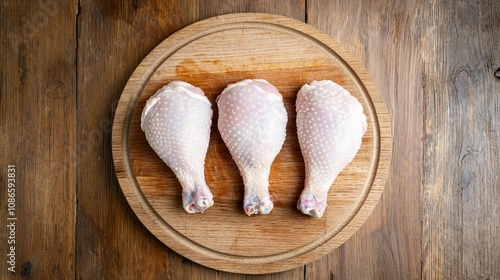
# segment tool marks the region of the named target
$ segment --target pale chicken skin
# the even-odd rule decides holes
[[[363,107],[355,97],[351,96],[349,92],[339,85],[329,80],[315,81],[305,85],[299,90],[296,101],[297,123],[298,140],[305,163],[305,186],[297,203],[297,207],[301,212],[310,216],[320,218],[324,214],[327,204],[328,192],[339,173],[352,161],[361,145],[362,137],[366,131],[367,127],[366,117],[363,112]]]
[[[202,90],[188,83],[180,81],[173,81],[159,90],[147,101],[141,117],[141,128],[145,132],[146,138],[152,148],[174,173],[180,182],[182,189],[182,201],[185,211],[189,213],[202,212],[213,205],[213,196],[205,181],[204,170],[204,164],[209,142],[211,122],[213,114],[210,101],[205,96]]]
[[[269,178],[271,166],[275,158],[281,149],[285,139],[286,133],[287,113],[285,109],[282,96],[274,86],[262,79],[252,80],[248,79],[227,86],[217,99],[219,117],[218,122],[218,128],[222,137],[241,173],[244,185],[244,210],[247,215],[258,214],[268,214],[274,207],[273,201],[269,191]]]

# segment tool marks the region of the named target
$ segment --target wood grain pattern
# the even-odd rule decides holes
[[[96,0],[63,1],[59,0],[21,1],[1,1],[0,12],[0,215],[0,278],[65,279],[427,279],[500,279],[499,255],[498,160],[499,81],[492,73],[500,67],[499,38],[500,23],[498,1],[406,1],[384,0],[353,1],[297,0],[288,1],[272,0],[173,1],[169,0],[100,1]],[[259,275],[233,274],[210,269],[192,262],[167,248],[142,225],[128,205],[115,178],[111,154],[111,125],[118,98],[133,70],[154,47],[171,34],[194,22],[213,16],[237,12],[266,12],[286,16],[310,23],[338,41],[365,66],[386,99],[394,130],[394,147],[390,177],[379,204],[361,229],[342,246],[311,264],[280,273]],[[17,165],[19,226],[16,233],[19,243],[16,275],[8,274],[6,268],[5,193],[6,163]]]
[[[44,0],[39,3],[17,2],[8,1],[0,4],[0,153],[0,204],[1,208],[0,279],[7,279],[14,276],[29,278],[33,277],[44,279],[57,278],[66,279],[74,277],[75,217],[76,199],[75,192],[76,170],[74,147],[76,143],[75,131],[76,127],[76,70],[75,63],[76,37],[74,25],[75,21],[75,1],[66,1],[62,4]],[[16,165],[16,194],[15,221],[7,221],[7,165]],[[15,246],[15,273],[10,273],[7,255],[11,252],[9,246]],[[11,222],[15,222],[15,244],[9,244],[7,237],[11,234],[6,229]]]
[[[424,38],[424,50],[426,86],[425,95],[425,147],[423,189],[424,198],[423,209],[423,277],[429,279],[500,279],[500,181],[499,177],[500,139],[500,79],[494,77],[494,73],[500,66],[500,36],[500,1],[473,2],[460,1],[452,4],[444,2],[427,4],[424,16],[432,20],[428,21]]]
[[[246,13],[223,16],[194,24],[174,34],[153,50],[137,68],[127,84],[118,105],[113,128],[113,151],[118,179],[128,201],[143,223],[165,244],[189,258],[207,266],[233,272],[258,273],[281,271],[304,264],[323,255],[345,241],[366,219],[378,200],[386,181],[391,147],[390,125],[384,102],[376,87],[362,68],[336,43],[318,30],[297,21],[267,14],[250,14]],[[214,121],[205,167],[206,179],[214,194],[216,205],[201,215],[188,215],[180,206],[181,189],[175,176],[151,150],[140,127],[141,114],[146,100],[165,84],[174,80],[183,80],[202,88],[214,107],[214,120],[218,119],[215,99],[225,86],[245,78],[265,78],[278,88],[283,96],[290,120],[284,147],[274,162],[270,177],[270,189],[276,203],[271,215],[247,218],[242,211],[242,184],[239,172],[221,138]],[[330,193],[328,209],[323,219],[310,219],[300,214],[295,205],[304,183],[304,168],[296,135],[294,106],[296,92],[307,81],[333,79],[350,91],[364,106],[369,128],[363,139],[362,147],[353,161],[338,177]],[[250,227],[253,234],[247,234]]]
[[[167,36],[196,20],[195,10],[189,8],[197,3],[193,1],[152,1],[148,2],[98,1],[80,1],[78,20],[79,36],[78,41],[78,132],[77,161],[79,165],[77,183],[77,197],[76,270],[78,279],[161,279],[169,277],[180,279],[191,265],[185,263],[156,239],[143,227],[127,204],[115,177],[111,154],[111,134],[113,117],[120,94],[128,78],[144,56]],[[215,272],[211,270],[210,275],[214,276]],[[172,16],[163,17],[164,13]]]

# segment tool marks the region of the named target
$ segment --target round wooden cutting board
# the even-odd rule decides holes
[[[203,265],[223,271],[254,274],[282,271],[308,263],[326,254],[343,243],[360,228],[374,208],[384,188],[388,174],[392,141],[388,113],[383,99],[376,86],[362,66],[329,36],[306,24],[286,17],[266,14],[232,14],[200,21],[177,32],[158,45],[138,66],[125,87],[117,108],[114,122],[112,144],[116,173],[125,196],[134,211],[147,228],[163,243],[183,256]],[[297,138],[295,118],[295,96],[303,84],[322,79],[332,80],[349,90],[363,105],[368,121],[368,128],[356,157],[341,173],[330,189],[327,209],[323,217],[319,219],[303,215],[296,207],[296,202],[304,185],[304,165]],[[216,98],[227,85],[247,78],[263,78],[276,86],[283,96],[288,115],[287,134],[283,148],[273,163],[270,178],[270,192],[275,200],[275,207],[269,215],[246,216],[243,210],[243,183],[238,170],[218,132]],[[206,180],[214,195],[215,204],[202,214],[186,214],[181,205],[181,188],[174,174],[151,149],[140,127],[141,113],[147,99],[164,85],[175,80],[183,80],[201,88],[212,103],[214,113],[210,143],[205,164]]]

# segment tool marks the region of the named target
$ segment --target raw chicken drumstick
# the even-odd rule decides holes
[[[296,101],[298,139],[305,164],[306,174],[305,186],[296,205],[304,214],[321,218],[327,206],[328,191],[339,173],[344,168],[351,162],[361,145],[362,137],[366,131],[367,127],[366,117],[363,112],[363,108],[356,98],[351,96],[349,92],[339,85],[329,80],[315,81],[302,87],[298,93]]]
[[[141,127],[145,134],[148,142],[161,159],[173,170],[182,187],[182,201],[185,211],[189,213],[202,212],[213,205],[213,196],[205,181],[204,170],[204,163],[209,143],[212,113],[211,104],[201,89],[181,81],[173,81],[159,90],[148,100],[142,113],[141,122]]]
[[[274,205],[268,189],[271,164],[281,149],[285,139],[287,116],[282,97],[276,88],[265,80],[260,79],[252,80],[248,79],[227,86],[217,99],[219,113],[218,128],[222,137],[241,173],[243,180],[245,193],[244,198],[244,210],[247,215],[258,214],[268,214],[272,209]]]

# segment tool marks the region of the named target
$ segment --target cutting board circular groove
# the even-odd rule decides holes
[[[232,14],[200,21],[177,32],[160,43],[137,67],[124,89],[117,107],[113,128],[112,145],[116,173],[125,197],[133,210],[148,230],[166,245],[185,257],[208,267],[229,272],[256,274],[287,270],[315,260],[339,246],[357,231],[366,220],[377,203],[385,185],[390,164],[391,134],[388,113],[383,99],[376,86],[362,66],[329,36],[306,24],[286,17],[266,14]],[[330,78],[344,87],[362,103],[369,125],[360,149],[353,161],[341,173],[330,189],[327,210],[320,220],[300,214],[295,205],[304,184],[304,165],[297,139],[294,106],[296,93],[304,83]],[[243,190],[242,179],[217,129],[217,109],[215,98],[229,84],[248,78],[263,78],[275,85],[282,94],[288,114],[287,135],[283,148],[273,164],[270,177],[270,191],[275,199],[275,207],[270,214],[247,217],[242,210]],[[173,80],[183,80],[201,88],[212,103],[214,113],[210,143],[205,164],[206,180],[214,195],[215,205],[201,214],[186,214],[181,205],[181,187],[173,173],[150,148],[140,127],[141,113],[147,99],[164,85]]]

